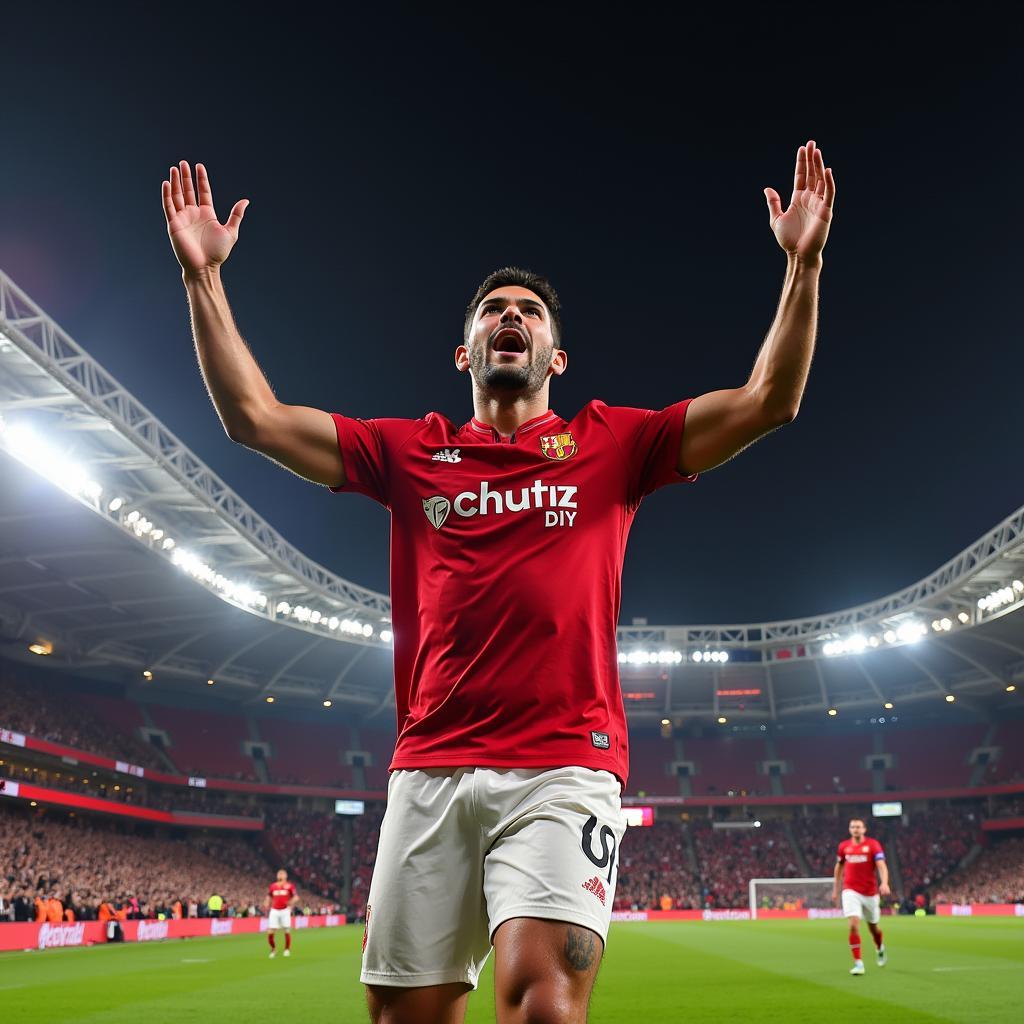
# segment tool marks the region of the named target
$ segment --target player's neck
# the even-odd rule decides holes
[[[524,424],[545,414],[548,410],[548,387],[545,386],[533,396],[509,395],[479,392],[475,388],[473,394],[474,416],[481,423],[492,427],[500,434],[507,437],[513,435]]]

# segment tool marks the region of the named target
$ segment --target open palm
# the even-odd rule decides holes
[[[209,179],[203,164],[196,164],[196,178],[198,194],[194,189],[189,164],[182,160],[179,166],[170,168],[169,180],[162,182],[162,197],[168,233],[175,254],[185,273],[194,273],[204,269],[218,266],[226,260],[238,238],[239,228],[249,200],[240,200],[234,205],[226,223],[220,225],[215,211]]]
[[[826,168],[821,153],[811,139],[806,145],[798,148],[793,191],[789,207],[783,212],[780,196],[774,189],[765,188],[764,192],[769,208],[771,227],[781,247],[788,253],[804,259],[814,259],[821,253],[828,236],[836,190],[831,168]]]

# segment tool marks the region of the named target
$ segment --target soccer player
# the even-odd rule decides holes
[[[861,954],[860,922],[862,917],[866,920],[877,951],[877,966],[884,967],[886,963],[886,952],[880,927],[880,896],[890,895],[888,869],[883,848],[877,840],[867,837],[865,822],[859,818],[852,818],[849,823],[850,838],[839,843],[834,874],[833,903],[838,906],[840,898],[840,878],[842,878],[841,906],[849,924],[849,943],[854,962],[850,971],[851,975],[863,975],[865,970]]]
[[[281,868],[277,873],[275,881],[270,885],[264,901],[264,909],[269,909],[268,929],[267,934],[270,947],[270,958],[276,957],[276,945],[275,936],[278,929],[283,929],[285,934],[285,943],[284,956],[289,958],[291,945],[291,922],[292,908],[299,903],[295,885],[288,881],[287,871]]]
[[[569,420],[549,408],[550,382],[567,370],[560,302],[549,280],[510,267],[487,276],[469,302],[453,362],[470,381],[473,416],[460,427],[434,411],[418,419],[359,419],[278,401],[234,323],[220,269],[236,243],[248,200],[237,201],[224,225],[217,220],[207,170],[180,162],[162,184],[163,209],[190,305],[195,343],[206,385],[228,435],[309,480],[371,497],[392,512],[391,585],[398,736],[366,917],[361,977],[375,1024],[459,1024],[490,949],[494,947],[497,1022],[584,1021],[608,930],[624,823],[619,797],[627,775],[627,729],[617,670],[616,630],[625,542],[642,498],[664,485],[695,479],[797,416],[814,349],[819,279],[835,193],[834,179],[813,140],[798,148],[793,193],[786,209],[774,189],[764,189],[771,228],[787,259],[779,308],[746,382],[652,411],[591,402]],[[628,328],[628,305],[666,297],[618,294],[613,281],[595,282],[595,301],[609,304],[610,321]],[[282,187],[300,187],[286,167]],[[418,323],[413,344],[422,349],[424,326]],[[497,196],[496,213],[517,199]],[[413,294],[420,281],[401,284]]]

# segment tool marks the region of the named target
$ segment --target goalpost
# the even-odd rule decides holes
[[[782,909],[785,904],[799,904],[800,908],[817,909],[827,909],[832,906],[831,899],[834,878],[829,876],[809,878],[759,878],[751,879],[748,886],[750,915],[752,920],[757,919],[759,909]]]

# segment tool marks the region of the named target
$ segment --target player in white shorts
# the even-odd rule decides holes
[[[287,871],[282,869],[277,872],[276,880],[269,886],[264,905],[268,912],[267,932],[271,958],[276,957],[276,944],[275,935],[278,930],[285,930],[285,945],[284,956],[289,957],[291,952],[292,907],[298,903],[298,896],[294,885],[288,881]]]
[[[576,767],[548,769],[451,768],[392,772],[388,789],[388,808],[382,827],[368,901],[361,978],[366,985],[410,987],[463,983],[475,989],[499,926],[520,917],[569,923],[564,952],[571,964],[586,972],[599,961],[607,935],[617,875],[619,846],[626,827],[621,810],[619,781],[611,773]]]
[[[877,952],[877,966],[884,967],[888,959],[880,926],[880,897],[890,895],[888,869],[883,848],[877,840],[866,835],[866,823],[860,817],[849,820],[849,838],[839,843],[834,873],[833,902],[838,904],[841,885],[841,907],[849,925],[848,941],[854,964],[849,973],[857,976],[865,973],[861,952],[860,921],[865,919]]]

